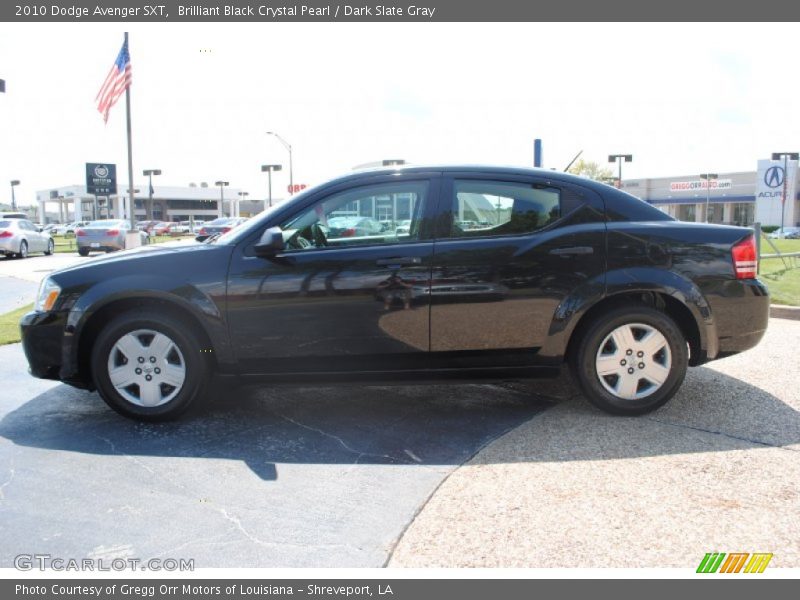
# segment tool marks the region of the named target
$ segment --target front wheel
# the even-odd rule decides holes
[[[652,411],[666,403],[676,393],[684,379],[688,363],[687,343],[680,329],[669,316],[653,308],[632,306],[617,309],[599,316],[585,331],[571,360],[571,366],[581,388],[589,401],[602,410],[616,415],[638,415]]]
[[[50,238],[47,245],[47,250],[43,253],[46,255],[52,255],[54,252],[54,239]]]
[[[130,418],[148,421],[162,421],[176,418],[201,398],[207,386],[209,369],[201,353],[201,346],[190,330],[174,318],[151,311],[136,311],[121,315],[101,331],[94,345],[91,360],[94,383],[103,400],[116,411]]]

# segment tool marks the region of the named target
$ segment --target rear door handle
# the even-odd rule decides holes
[[[580,255],[584,255],[593,254],[594,250],[592,247],[586,246],[576,246],[574,247],[570,247],[558,248],[550,250],[549,253],[553,255],[561,256]]]
[[[395,257],[393,258],[379,259],[375,262],[379,266],[397,266],[414,265],[421,264],[422,260],[421,257]]]

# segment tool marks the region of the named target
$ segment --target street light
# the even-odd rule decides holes
[[[290,194],[294,194],[293,181],[292,152],[292,146],[276,132],[268,131],[266,135],[271,135],[277,138],[284,146],[287,150],[289,155],[289,190]]]
[[[265,199],[264,211],[269,207],[272,208],[272,172],[282,170],[282,165],[278,164],[272,164],[268,165],[261,165],[261,172],[268,172],[268,205]]]
[[[241,191],[237,193],[240,197],[243,202],[249,194],[250,193],[245,191]],[[238,202],[236,206],[235,214],[230,215],[230,216],[235,217],[239,217],[240,215],[240,208]]]
[[[157,176],[162,174],[162,171],[159,169],[149,169],[143,171],[143,175],[149,177],[149,187],[148,202],[146,208],[145,220],[152,220],[153,198],[154,191],[152,183],[152,176],[155,175]]]
[[[17,208],[15,198],[15,187],[20,184],[19,180],[10,180],[12,195],[12,211],[16,211]]]
[[[718,174],[714,173],[704,173],[699,176],[704,180],[706,180],[706,188],[707,192],[706,197],[705,218],[705,222],[708,223],[709,221],[710,190],[711,186],[711,180],[718,180]]]
[[[772,160],[775,161],[784,158],[783,185],[781,215],[781,226],[780,230],[781,234],[781,238],[785,237],[784,230],[784,226],[785,206],[788,192],[787,188],[788,178],[788,160],[798,161],[800,158],[800,153],[794,152],[784,152],[782,153],[772,153]]]
[[[618,162],[618,188],[621,189],[622,187],[622,162],[632,162],[632,154],[615,154],[608,156],[608,163]]]
[[[224,190],[224,187],[229,186],[229,182],[225,181],[215,181],[215,185],[220,187],[220,201],[218,207],[218,217],[223,217]]]

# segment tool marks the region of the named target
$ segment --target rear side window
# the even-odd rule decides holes
[[[0,221],[0,228],[7,228],[11,226],[11,225],[10,221]]]
[[[562,213],[561,189],[549,186],[525,183],[478,180],[455,180],[454,185],[451,237],[465,237],[519,235],[533,232],[546,227],[560,218]]]

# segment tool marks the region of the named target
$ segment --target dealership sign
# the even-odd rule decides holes
[[[86,183],[87,193],[93,195],[107,196],[117,193],[116,170],[116,165],[107,163],[86,163]]]
[[[794,202],[784,203],[784,189],[786,194],[786,198],[791,200],[796,197],[798,161],[787,161],[785,165],[782,160],[777,161],[769,160],[759,160],[755,183],[756,211],[755,219],[765,225],[779,225],[783,223],[793,226],[797,219]]]
[[[697,180],[695,181],[690,181],[670,182],[670,191],[673,192],[692,191],[707,190],[709,181],[705,180]],[[723,189],[732,189],[732,179],[711,179],[710,182],[710,190]]]

